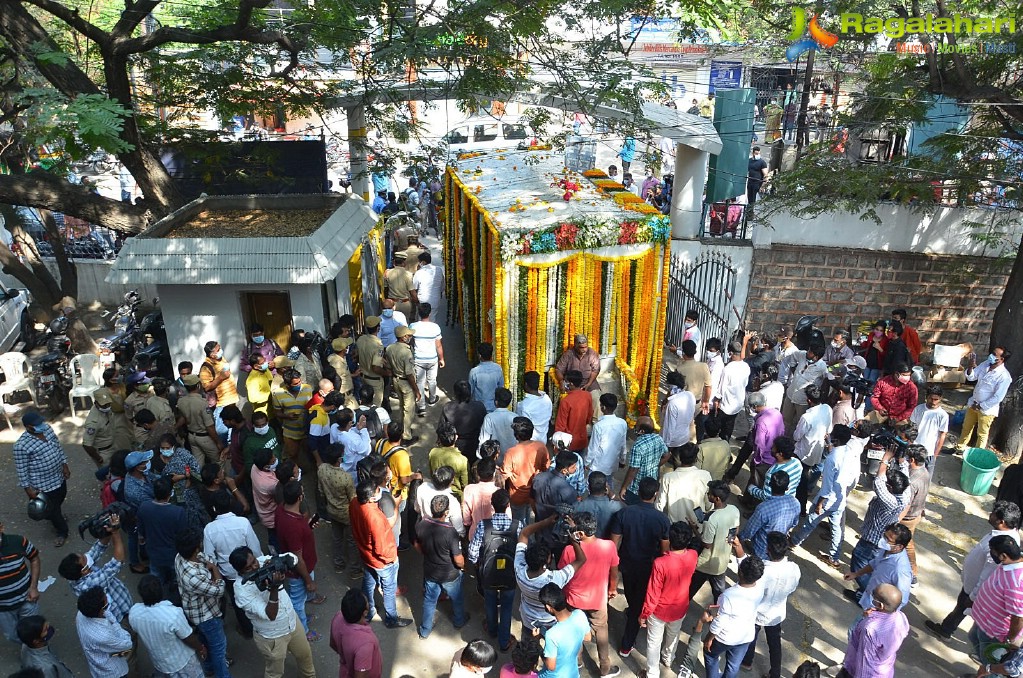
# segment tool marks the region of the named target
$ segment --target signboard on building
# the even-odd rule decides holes
[[[742,62],[736,61],[726,61],[712,60],[711,64],[710,79],[710,91],[737,89],[741,87],[742,79]]]

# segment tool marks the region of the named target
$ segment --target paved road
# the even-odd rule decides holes
[[[907,610],[913,629],[901,652],[896,676],[907,678],[957,675],[970,668],[966,654],[966,624],[951,642],[940,641],[924,631],[924,618],[940,619],[951,607],[959,588],[958,569],[965,552],[986,528],[985,517],[992,498],[972,498],[957,489],[961,462],[954,457],[940,458],[925,521],[918,530],[921,577]],[[793,556],[802,569],[802,585],[791,600],[789,617],[784,626],[785,676],[807,657],[829,665],[840,661],[845,647],[846,631],[858,610],[840,595],[845,585],[839,574],[817,562],[815,555],[826,542],[813,538]],[[42,551],[42,578],[52,575],[58,580],[40,599],[41,609],[57,630],[52,645],[78,676],[89,675],[74,630],[75,599],[55,568],[65,554],[87,548],[75,535],[61,550],[52,548],[52,527],[27,520],[24,509],[25,497],[16,485],[10,447],[21,431],[20,422],[14,431],[0,430],[0,468],[6,481],[7,506],[0,514],[8,532],[27,535]],[[446,674],[454,652],[467,641],[482,636],[483,603],[470,584],[467,588],[471,622],[459,632],[452,628],[450,606],[441,603],[434,632],[428,641],[420,641],[413,625],[401,630],[387,630],[377,621],[372,625],[382,643],[386,676],[432,677]],[[98,484],[92,476],[93,466],[80,446],[80,425],[65,417],[54,424],[66,446],[73,474],[65,510],[72,525],[99,508]],[[330,571],[329,534],[317,532],[321,568],[317,579],[328,603],[307,608],[318,616],[311,625],[325,636],[343,593],[357,581]],[[399,582],[409,587],[407,596],[399,600],[399,611],[418,620],[422,606],[420,556],[412,551],[403,554]],[[237,635],[231,614],[227,622],[229,654],[234,658],[233,676],[257,676],[262,672],[262,662],[253,644]],[[439,373],[444,392],[467,373],[463,339],[457,328],[444,328],[448,367]],[[426,459],[441,404],[432,407],[427,418],[416,421],[414,431],[425,438],[413,448],[413,468],[428,469]],[[869,494],[858,490],[853,496],[844,554],[848,558]],[[313,646],[318,675],[336,675],[337,659],[325,638]],[[624,595],[612,600],[611,637],[615,649],[623,626]],[[628,675],[642,667],[645,640],[642,635],[636,652],[627,661],[612,655]],[[0,650],[2,673],[16,669],[18,648],[5,643]],[[697,598],[684,626],[686,637],[702,605],[709,603],[709,586]],[[597,675],[595,646],[588,645],[583,675]],[[766,657],[757,656],[756,675],[767,671]],[[133,591],[139,578],[125,570],[123,577]],[[148,674],[150,663],[143,650],[139,667]],[[294,664],[289,659],[286,676],[298,675]],[[512,633],[520,631],[516,620]]]

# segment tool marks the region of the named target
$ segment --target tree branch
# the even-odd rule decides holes
[[[247,26],[229,25],[205,31],[199,31],[178,27],[162,27],[149,34],[116,42],[113,47],[113,53],[120,55],[127,55],[143,53],[169,43],[200,45],[214,44],[218,42],[235,41],[247,42],[255,44],[278,44],[284,49],[290,51],[296,49],[291,38],[283,33]]]
[[[59,19],[75,30],[82,34],[102,47],[108,44],[110,39],[109,34],[87,20],[81,17],[77,8],[69,7],[53,0],[21,0],[33,5]]]
[[[69,183],[61,178],[44,172],[34,172],[26,175],[0,175],[0,202],[59,211],[124,233],[138,233],[146,227],[150,216],[146,207],[133,205],[98,195],[86,187]]]
[[[113,41],[130,37],[134,31],[156,7],[160,4],[161,0],[138,0],[134,2],[125,0],[125,8],[110,34]]]

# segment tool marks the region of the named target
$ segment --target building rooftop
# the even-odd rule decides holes
[[[176,284],[189,285],[240,284],[321,284],[335,278],[379,219],[362,199],[353,195],[314,194],[293,195],[206,196],[189,203],[126,242],[107,278],[107,282],[118,284]]]

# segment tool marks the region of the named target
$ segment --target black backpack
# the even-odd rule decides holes
[[[477,574],[477,585],[481,595],[484,590],[499,591],[514,590],[517,586],[514,568],[515,551],[518,537],[514,522],[507,530],[494,530],[492,519],[486,519],[482,521],[484,529]]]
[[[370,472],[373,466],[381,462],[386,463],[390,457],[399,450],[404,450],[404,446],[398,445],[391,448],[386,454],[382,455],[378,452],[383,447],[379,440],[371,453],[359,461],[356,468],[358,481],[360,482],[370,479]]]
[[[356,422],[360,416],[366,416],[366,430],[371,440],[378,441],[383,438],[386,439],[384,435],[384,428],[381,423],[380,419],[375,407],[366,410],[356,409],[355,416]]]

